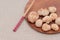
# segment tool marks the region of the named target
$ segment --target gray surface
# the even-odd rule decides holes
[[[42,34],[37,32],[29,27],[29,26],[25,20],[24,21],[16,33],[15,34],[12,30],[16,24],[19,20],[20,18],[23,14],[25,5],[26,5],[27,1],[28,0],[0,0],[0,40],[59,40],[60,38],[60,34],[50,35]]]

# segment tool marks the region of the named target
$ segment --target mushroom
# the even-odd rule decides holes
[[[59,29],[59,26],[56,24],[51,24],[51,28],[56,31],[60,30]]]
[[[39,18],[39,14],[34,11],[33,11],[29,13],[28,16],[28,21],[32,23],[33,23]]]
[[[54,20],[59,16],[55,13],[51,13],[50,16],[52,20]]]
[[[42,20],[44,21],[42,22],[50,23],[52,20],[50,16],[45,16]]]
[[[58,17],[55,21],[56,24],[60,25],[60,17]]]
[[[50,24],[49,26],[46,22],[45,24],[42,25],[42,29],[43,31],[47,31],[51,30]]]
[[[38,10],[38,14],[43,16],[47,16],[49,13],[48,9],[45,8],[45,9],[42,8]]]
[[[38,19],[35,23],[35,24],[37,27],[41,27],[43,22],[41,19]]]
[[[56,7],[55,7],[51,6],[53,7],[48,7],[49,12],[54,12],[52,13],[56,12]]]

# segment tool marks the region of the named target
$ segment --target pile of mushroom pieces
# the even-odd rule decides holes
[[[52,6],[47,8],[41,8],[37,12],[36,11],[32,11],[28,14],[28,20],[30,23],[34,23],[36,25],[36,27],[42,28],[43,31],[49,31],[50,30],[58,31],[59,30],[59,25],[60,25],[60,17],[58,17],[58,15],[57,15],[57,10],[56,7]],[[54,22],[53,21],[54,21]],[[52,23],[53,22],[53,23]],[[50,24],[51,23],[51,24]]]

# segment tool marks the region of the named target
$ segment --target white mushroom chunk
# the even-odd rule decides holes
[[[41,27],[43,22],[41,21],[43,20],[39,19],[35,22],[35,24],[37,27]]]
[[[43,31],[47,31],[51,30],[51,29],[50,25],[49,25],[45,23],[44,25],[43,23],[42,29]]]
[[[56,12],[57,8],[56,10],[56,7],[48,7],[49,12]]]
[[[59,29],[59,26],[56,24],[51,24],[51,28],[56,31],[60,30]]]
[[[60,25],[60,17],[58,17],[55,21],[56,24]]]
[[[47,16],[49,13],[48,9],[45,8],[45,9],[42,8],[38,10],[38,14],[43,16]]]
[[[51,13],[50,16],[52,20],[54,20],[59,16],[55,13]]]
[[[28,16],[28,21],[32,23],[33,23],[39,18],[39,14],[34,11],[33,11],[29,13]]]
[[[50,23],[52,20],[50,16],[45,16],[42,20],[44,21],[42,22]]]

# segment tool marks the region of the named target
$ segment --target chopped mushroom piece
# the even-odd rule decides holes
[[[46,22],[44,25],[43,23],[42,29],[43,31],[47,31],[51,30],[50,24],[49,26]]]
[[[32,23],[33,23],[39,18],[39,14],[34,11],[33,11],[29,13],[28,16],[28,21]]]
[[[38,19],[35,23],[35,24],[37,27],[41,27],[43,22],[41,19]]]
[[[51,28],[56,31],[60,30],[59,29],[59,26],[56,24],[51,24]]]
[[[54,20],[59,16],[55,13],[51,13],[50,16],[52,20]]]
[[[48,7],[49,12],[54,12],[52,13],[56,12],[56,7]]]
[[[38,10],[38,14],[43,16],[47,16],[49,13],[48,9],[44,8],[46,9],[40,8],[42,9]]]
[[[60,17],[58,17],[55,21],[56,24],[60,25]]]
[[[50,23],[52,20],[50,16],[45,16],[42,20],[44,21],[42,22]]]

